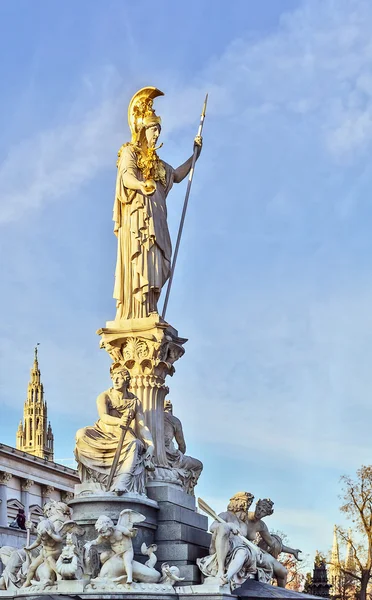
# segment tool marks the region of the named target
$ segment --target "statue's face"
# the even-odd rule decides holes
[[[127,384],[127,380],[123,371],[117,371],[112,374],[112,381],[114,389],[121,391],[125,389]]]
[[[172,414],[172,403],[168,400],[166,400],[164,404],[164,411]]]
[[[160,126],[156,124],[157,125],[153,125],[146,128],[145,133],[148,147],[155,147],[160,134]]]
[[[265,504],[257,503],[256,505],[254,514],[256,519],[261,519],[272,514],[272,510],[267,506]]]
[[[102,525],[99,531],[99,534],[104,538],[108,538],[112,535],[114,530],[113,529],[111,526],[107,525]]]

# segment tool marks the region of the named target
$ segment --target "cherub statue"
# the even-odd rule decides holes
[[[105,577],[112,578],[117,575],[116,571],[118,562],[120,563],[119,572],[125,571],[126,579],[126,583],[130,585],[133,581],[133,564],[134,553],[132,539],[137,534],[137,529],[133,527],[133,523],[141,522],[145,520],[144,516],[129,509],[125,509],[120,513],[117,526],[115,526],[111,518],[105,515],[101,515],[96,522],[95,527],[99,535],[96,539],[89,542],[83,546],[88,550],[93,545],[97,545],[109,542],[112,550],[102,553],[100,558],[103,565],[98,577]]]
[[[5,567],[0,580],[0,590],[18,588],[25,582],[29,568],[32,559],[39,555],[39,546],[33,554],[22,549],[7,546],[0,549],[0,557]],[[77,525],[71,521],[72,515],[72,510],[65,502],[59,501],[51,500],[44,504],[43,511],[45,516],[54,526],[56,534],[67,521],[71,524]],[[36,580],[43,581],[48,581],[50,573],[50,569],[45,562],[36,569],[34,576]],[[25,525],[27,530],[31,533],[36,533],[37,528],[31,520],[26,520]],[[74,529],[75,533],[82,535],[85,530],[78,530]]]
[[[137,529],[133,526],[137,523],[143,522],[147,518],[143,515],[130,509],[126,509],[120,512],[117,525],[106,515],[101,515],[96,522],[95,527],[99,534],[96,539],[85,544],[84,548],[88,552],[92,545],[107,544],[108,542],[112,548],[108,551],[101,552],[100,559],[102,566],[97,579],[109,579],[117,583],[125,582],[130,585],[133,581],[145,583],[157,583],[161,578],[161,574],[153,568],[133,560],[134,555],[132,539],[137,533]]]
[[[53,578],[53,572],[56,579],[61,579],[61,577],[56,570],[56,561],[61,553],[63,540],[62,536],[57,533],[55,527],[51,521],[47,519],[43,519],[38,525],[36,531],[37,537],[34,543],[24,549],[30,551],[40,546],[41,546],[41,553],[35,558],[32,561],[28,571],[26,580],[22,587],[30,587],[33,578],[39,566],[40,566],[44,563],[49,567]]]

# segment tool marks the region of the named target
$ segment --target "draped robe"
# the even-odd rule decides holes
[[[122,150],[118,163],[118,168],[113,219],[115,224],[114,231],[118,239],[114,291],[113,295],[116,300],[117,308],[116,319],[126,319],[147,317],[152,309],[149,303],[149,292],[153,291],[157,299],[161,290],[170,275],[171,257],[172,248],[167,221],[166,198],[173,184],[174,178],[174,169],[168,164],[163,162],[166,172],[166,183],[165,187],[160,181],[156,181],[156,190],[151,196],[145,196],[139,191],[131,190],[125,187],[123,180],[124,173],[129,173],[139,180],[144,181],[143,175],[137,164],[137,156],[132,145],[128,144]]]
[[[119,462],[111,488],[116,491],[127,492],[145,493],[146,474],[143,458],[146,447],[152,439],[150,432],[144,423],[141,403],[137,397],[123,399],[121,394],[112,388],[98,396],[97,404],[104,400],[106,407],[106,414],[117,419],[117,424],[106,424],[102,417],[93,425],[79,430],[76,435],[75,457],[78,463],[78,470],[81,481],[91,481],[106,485],[122,430],[119,424],[121,418],[126,417],[131,410],[133,418],[126,433],[120,456]]]

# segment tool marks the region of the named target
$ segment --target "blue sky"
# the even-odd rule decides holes
[[[287,532],[291,543],[312,554],[331,545],[333,523],[339,521],[339,475],[352,472],[371,459],[372,265],[371,211],[372,79],[372,4],[367,0],[315,0],[268,2],[237,0],[228,4],[209,0],[183,3],[139,1],[67,2],[4,0],[0,6],[1,97],[0,182],[0,226],[1,314],[0,359],[1,441],[13,445],[22,410],[35,342],[40,342],[40,364],[55,437],[56,459],[71,459],[75,431],[96,419],[95,397],[109,385],[109,359],[100,349],[96,330],[114,317],[113,284],[115,245],[111,222],[117,150],[129,137],[126,119],[128,100],[140,86],[155,85],[166,93],[155,105],[163,120],[161,156],[175,167],[190,155],[204,94],[210,92],[203,153],[197,168],[168,314],[169,320],[189,342],[169,386],[176,414],[183,420],[189,452],[203,460],[205,467],[197,492],[221,511],[231,494],[243,489],[274,500],[276,510],[268,525]],[[186,187],[180,184],[168,198],[170,228],[174,240]]]

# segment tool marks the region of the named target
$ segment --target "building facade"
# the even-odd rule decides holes
[[[38,361],[37,348],[35,348],[35,355],[27,390],[27,396],[24,406],[24,415],[17,432],[16,443],[17,449],[0,443],[0,547],[6,545],[20,547],[25,546],[26,532],[9,525],[15,520],[19,509],[23,509],[27,518],[37,525],[43,513],[43,505],[51,500],[68,502],[72,498],[75,484],[79,483],[77,471],[68,467],[53,462],[54,440],[51,426],[47,419],[47,409]]]

